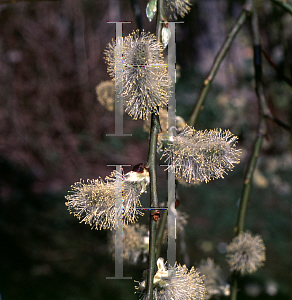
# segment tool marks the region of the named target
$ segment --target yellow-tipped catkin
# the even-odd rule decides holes
[[[214,129],[214,130],[197,131],[193,128],[187,125],[178,135],[167,137],[167,141],[161,141],[162,146],[158,145],[162,152],[163,152],[162,157],[168,165],[168,168],[172,167],[175,171],[176,177],[183,179],[187,182],[199,181],[203,181],[207,182],[212,179],[223,178],[227,171],[232,170],[235,164],[239,163],[240,159],[239,159],[241,151],[236,149],[237,137],[232,134],[229,130]]]
[[[175,265],[167,268],[162,258],[158,258],[157,263],[158,270],[154,276],[153,283],[154,287],[153,292],[153,300],[168,300],[172,299],[179,300],[186,300],[190,299],[199,300],[205,299],[205,295],[206,291],[205,286],[203,282],[203,278],[193,266],[189,271],[185,265],[181,266],[180,264],[175,263]],[[146,289],[146,279],[135,288],[140,291],[141,295],[140,299],[146,300],[145,287]]]
[[[101,178],[94,180],[87,180],[86,184],[83,180],[72,185],[71,194],[64,197],[67,199],[66,205],[69,211],[75,215],[80,221],[90,225],[95,229],[114,229],[117,224],[117,218],[123,218],[123,223],[126,224],[135,222],[139,216],[144,214],[138,209],[141,205],[139,198],[140,194],[146,190],[141,188],[141,182],[146,187],[148,180],[136,182],[127,180],[127,174],[123,175],[115,170],[109,177],[106,177],[104,182]],[[117,208],[116,204],[117,186],[117,180],[123,181],[122,182],[123,205]]]
[[[119,37],[116,42],[123,45],[122,50],[122,55],[116,59],[115,55],[116,51],[116,43],[114,40],[108,45],[105,51],[105,59],[108,65],[108,73],[115,79],[118,86],[122,86],[122,95],[126,112],[134,119],[147,119],[150,113],[158,114],[158,107],[166,106],[168,94],[168,88],[170,85],[170,78],[167,71],[167,65],[164,64],[162,44],[158,42],[155,35],[137,30],[123,39],[123,44]],[[117,66],[122,66],[123,71],[121,76],[116,76],[116,70]]]
[[[167,16],[167,18],[176,20],[178,15],[183,18],[184,16],[190,12],[191,8],[191,4],[189,0],[165,0],[164,3],[164,10]]]

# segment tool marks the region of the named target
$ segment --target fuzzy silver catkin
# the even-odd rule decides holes
[[[182,17],[182,18],[191,11],[191,4],[189,0],[165,0],[164,3],[164,10],[168,18],[176,20],[178,15]]]
[[[158,258],[157,263],[158,270],[155,274],[153,282],[154,286],[153,293],[153,300],[168,300],[172,299],[179,300],[187,300],[191,299],[196,300],[201,300],[205,299],[206,290],[203,282],[203,278],[193,266],[189,271],[185,265],[181,266],[180,264],[175,263],[175,265],[167,268],[162,258]],[[146,280],[142,281],[136,289],[141,291],[141,300],[146,300],[145,287],[146,289]]]
[[[198,267],[198,271],[199,271],[201,275],[204,275],[204,282],[207,292],[205,296],[206,300],[210,299],[215,296],[219,297],[220,295],[229,296],[230,294],[230,285],[226,283],[223,276],[222,277],[221,268],[217,265],[215,264],[213,259],[209,258],[206,259],[208,260],[202,260],[199,265]]]
[[[122,56],[117,59],[115,58],[116,44],[114,40],[108,45],[105,51],[105,59],[108,65],[108,72],[111,77],[115,78],[117,85],[122,87],[122,95],[126,112],[134,119],[147,119],[150,113],[158,114],[158,107],[166,106],[168,94],[168,89],[170,85],[170,78],[167,71],[167,65],[164,64],[162,44],[158,42],[155,35],[137,30],[123,39],[123,43],[121,43],[121,38],[117,38],[117,44],[122,44]],[[121,76],[116,76],[117,63],[122,65],[123,71]]]
[[[229,264],[232,271],[237,271],[244,275],[248,273],[252,273],[256,271],[259,267],[263,266],[266,259],[265,250],[265,246],[261,237],[258,235],[253,236],[249,231],[241,233],[233,239],[231,243],[227,247],[227,260]]]
[[[129,225],[123,226],[123,243],[122,241],[123,249],[123,259],[130,264],[136,264],[141,256],[142,258],[142,262],[146,262],[147,257],[149,250],[149,230],[145,225],[141,225],[137,223]],[[112,254],[114,259],[116,243],[115,234],[114,231],[110,234],[109,245],[109,249]]]
[[[115,171],[108,177],[106,177],[104,182],[101,178],[95,180],[91,180],[76,182],[72,187],[71,193],[65,197],[67,199],[66,206],[68,206],[68,210],[76,216],[80,221],[90,225],[93,229],[114,229],[117,224],[116,223],[117,218],[123,218],[123,223],[126,224],[135,222],[139,216],[144,214],[137,208],[142,207],[139,198],[141,191],[141,183],[129,182],[125,179],[124,175],[116,171]],[[123,182],[123,206],[118,211],[115,205],[116,203],[116,185],[117,179]],[[145,186],[149,183],[145,181]]]
[[[187,182],[203,181],[207,182],[212,179],[223,178],[227,171],[233,169],[235,164],[239,163],[239,159],[241,151],[236,149],[237,137],[232,134],[229,130],[214,129],[214,130],[197,131],[193,128],[187,125],[177,136],[171,136],[164,147],[162,156],[168,165],[168,168],[173,168],[177,178],[183,179]]]

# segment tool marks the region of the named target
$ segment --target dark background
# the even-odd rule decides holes
[[[109,80],[103,56],[104,47],[115,37],[115,27],[106,21],[132,21],[123,26],[124,37],[138,27],[130,0],[64,0],[62,1],[20,2],[0,4],[0,246],[0,300],[47,300],[136,299],[133,280],[105,280],[114,275],[114,263],[108,249],[108,232],[91,230],[88,225],[80,224],[66,209],[64,197],[72,184],[80,179],[104,177],[113,171],[107,164],[135,164],[146,161],[148,150],[148,133],[143,132],[143,121],[134,121],[124,115],[124,133],[132,133],[132,137],[105,137],[114,131],[114,113],[106,110],[96,99],[95,86],[103,80]],[[228,266],[219,247],[232,241],[244,171],[256,132],[258,112],[256,95],[254,91],[252,39],[248,21],[236,38],[217,75],[196,125],[197,129],[227,128],[240,139],[238,147],[242,149],[241,163],[226,178],[195,186],[178,186],[177,192],[181,202],[180,209],[190,215],[184,238],[178,237],[177,256],[178,263],[196,266],[202,258],[213,257],[228,278]],[[252,291],[260,299],[288,299],[292,292],[292,214],[292,173],[291,134],[268,120],[268,137],[264,142],[254,179],[246,226],[251,231],[262,235],[267,249],[267,260],[265,266],[255,273],[242,279],[239,288],[239,299],[250,299]],[[176,28],[177,63],[180,67],[180,76],[176,88],[177,114],[187,119],[206,75],[221,44],[242,8],[242,1],[212,0],[199,0],[194,2],[191,11]],[[257,1],[263,47],[278,66],[278,73],[263,59],[265,94],[272,112],[281,120],[291,125],[292,109],[291,87],[281,80],[281,74],[292,77],[292,16],[273,5],[272,0]],[[124,265],[124,275],[140,281],[147,264],[140,263],[136,266]],[[158,172],[159,198],[162,203],[167,197],[166,173],[159,167]],[[149,23],[145,15],[146,0],[138,2],[142,15],[141,21],[146,31],[155,32],[155,22]],[[272,298],[267,288],[272,281],[277,287],[277,292]],[[181,242],[186,242],[187,252],[182,252]],[[149,218],[147,214],[139,220],[146,224]]]

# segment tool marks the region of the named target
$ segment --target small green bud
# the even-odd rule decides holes
[[[156,0],[152,0],[148,3],[149,9],[150,11],[155,12],[157,11],[157,1]]]
[[[152,0],[149,2],[148,3],[146,7],[146,15],[149,21],[150,22],[151,22],[155,15],[157,10],[157,2],[156,0]]]

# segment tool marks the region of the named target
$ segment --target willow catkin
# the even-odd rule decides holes
[[[163,147],[159,145],[162,150],[162,157],[168,165],[168,168],[173,168],[177,178],[183,179],[187,182],[198,181],[203,181],[207,182],[212,179],[223,178],[227,171],[232,170],[235,164],[239,163],[239,159],[241,151],[236,149],[237,137],[232,134],[229,130],[214,129],[214,130],[197,131],[193,128],[187,125],[177,136],[171,136]]]
[[[145,192],[146,187],[149,182],[148,177],[143,178],[138,181],[130,181],[128,174],[132,172],[132,171],[124,175],[114,170],[110,176],[105,178],[105,181],[100,178],[95,180],[91,180],[76,182],[72,187],[71,194],[64,197],[67,199],[66,205],[69,211],[75,215],[80,221],[90,225],[95,229],[114,229],[117,225],[117,220],[122,219],[124,224],[132,223],[136,221],[139,215],[144,215],[138,208],[142,206],[139,199],[141,193]],[[117,179],[122,183],[122,191],[123,198],[122,205],[116,206],[117,184]]]
[[[169,19],[174,19],[176,20],[178,15],[183,18],[184,16],[190,12],[191,8],[191,4],[189,0],[164,0],[164,10],[166,14]]]
[[[252,235],[249,231],[241,233],[233,239],[231,243],[227,247],[227,260],[229,264],[232,271],[237,271],[244,275],[248,273],[252,273],[256,271],[259,267],[263,266],[266,259],[265,252],[265,246],[262,239],[260,235]]]
[[[186,265],[181,266],[180,264],[175,263],[175,265],[166,267],[163,258],[158,258],[157,263],[158,270],[154,276],[153,283],[154,288],[153,291],[153,300],[168,300],[172,299],[179,300],[187,300],[191,299],[196,300],[201,300],[205,299],[206,290],[205,286],[203,282],[203,277],[193,266],[189,271]],[[146,300],[146,295],[145,291],[146,287],[146,280],[143,281],[135,288],[140,291],[141,296],[140,299],[142,300]]]
[[[106,61],[108,65],[107,71],[116,81],[116,85],[122,87],[122,93],[125,110],[133,119],[147,119],[150,113],[158,114],[158,107],[165,106],[167,102],[168,90],[170,83],[170,78],[167,71],[167,65],[164,64],[162,44],[158,42],[155,35],[142,31],[136,30],[122,40],[121,36],[107,45],[104,53]],[[116,58],[116,49],[122,44],[122,55]],[[122,76],[117,76],[117,67],[122,67]]]

